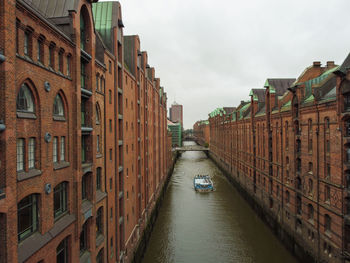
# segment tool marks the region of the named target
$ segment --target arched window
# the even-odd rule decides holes
[[[100,105],[96,104],[96,123],[97,125],[100,124],[100,117],[101,119],[100,115],[100,111],[99,106]]]
[[[57,94],[54,100],[53,111],[53,115],[56,116],[64,117],[64,108],[62,99],[60,95],[58,94]]]
[[[68,237],[64,238],[57,247],[56,250],[56,262],[63,263],[67,263],[69,262],[68,245]]]
[[[325,231],[331,231],[331,217],[327,214],[325,214],[325,219],[324,217],[325,223],[324,228],[325,226]]]
[[[37,231],[39,223],[38,216],[38,195],[36,194],[31,194],[20,201],[17,206],[18,228],[18,240],[20,241],[24,239],[33,233]]]
[[[286,203],[289,204],[290,200],[290,194],[288,190],[286,190]]]
[[[104,261],[104,252],[103,254],[104,251],[102,247],[98,254],[96,258],[96,263],[103,263]]]
[[[85,22],[82,12],[80,15],[80,38],[81,42],[80,45],[81,49],[85,50],[86,36],[86,29]]]
[[[314,209],[312,205],[313,204],[308,204],[308,215],[307,213],[308,220],[313,220],[314,218]]]
[[[101,207],[97,210],[96,221],[96,236],[101,235],[103,235],[103,207]]]
[[[310,178],[308,181],[308,190],[309,194],[312,194],[313,190],[313,180]]]
[[[35,108],[33,95],[27,84],[23,84],[21,87],[17,96],[17,111],[24,112],[28,112],[33,113],[35,112]]]
[[[328,117],[325,117],[325,130],[328,131],[329,131],[330,126],[330,122]]]
[[[285,127],[285,145],[287,149],[289,147],[289,143],[288,130],[288,123],[286,120]]]
[[[296,177],[296,188],[299,190],[303,189],[302,188],[302,182],[300,177],[298,177],[300,176]]]

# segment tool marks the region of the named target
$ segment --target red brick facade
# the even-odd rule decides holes
[[[159,80],[155,78],[154,70],[147,65],[147,52],[140,52],[140,42],[137,36],[124,37],[120,3],[116,2],[78,1],[66,1],[65,7],[60,5],[61,1],[41,1],[41,6],[36,6],[37,2],[28,0],[0,0],[0,233],[0,262],[50,262],[56,259],[62,262],[130,262],[172,164],[166,121],[167,98]],[[103,10],[114,15],[108,34],[98,26],[105,17],[99,14]]]
[[[202,121],[197,121],[193,126],[193,133],[197,141],[200,145],[210,145],[210,134],[209,123],[208,121],[204,121],[200,120]]]
[[[222,108],[214,111],[210,114],[210,153],[218,163],[244,190],[259,207],[270,225],[279,230],[278,235],[288,244],[296,243],[298,247],[295,252],[302,250],[318,260],[328,262],[347,262],[350,256],[349,223],[348,217],[350,212],[348,194],[349,185],[348,152],[349,125],[348,113],[349,75],[348,71],[349,57],[338,68],[331,61],[324,67],[318,62],[307,68],[298,79],[267,79],[263,89],[253,89],[250,94],[250,100],[243,102],[231,113]]]

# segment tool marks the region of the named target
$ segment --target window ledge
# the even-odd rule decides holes
[[[70,166],[70,163],[65,161],[61,161],[61,162],[54,163],[54,170],[57,170],[65,168]]]
[[[17,111],[17,118],[33,119],[37,119],[36,115],[34,113],[28,112],[23,112]]]
[[[42,174],[42,171],[37,169],[31,169],[27,172],[23,171],[22,172],[18,172],[17,175],[17,179],[18,181],[22,181],[28,179],[38,176]]]
[[[102,158],[104,156],[100,153],[98,153],[97,155],[96,153],[96,158]]]
[[[66,120],[64,116],[53,116],[53,120],[56,121],[60,121],[65,122]]]
[[[87,250],[85,251],[81,254],[79,262],[82,263],[86,263],[91,262],[91,255],[89,251]]]
[[[82,163],[82,167],[83,171],[84,174],[88,172],[92,172],[92,163]]]
[[[99,202],[104,199],[107,195],[108,194],[100,190],[97,190],[96,193],[96,202]]]
[[[103,242],[104,240],[104,236],[102,234],[98,234],[98,236],[96,238],[96,248],[100,246]]]
[[[53,227],[47,232],[43,235],[38,232],[33,233],[33,234],[18,244],[18,262],[22,263],[25,261],[36,252],[43,247],[59,234],[70,225],[75,221],[75,216],[67,214],[55,223]]]

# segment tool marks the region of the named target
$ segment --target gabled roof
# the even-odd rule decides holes
[[[266,80],[264,87],[269,87],[270,93],[274,93],[278,96],[282,96],[287,90],[296,80],[295,78],[270,78]]]
[[[334,73],[337,74],[345,75],[348,69],[350,69],[350,52],[342,64]]]
[[[252,89],[249,95],[249,96],[253,96],[253,100],[256,101],[261,102],[265,102],[265,90],[263,89]]]
[[[21,0],[23,1],[30,5],[38,11],[44,16],[47,18],[64,17],[69,16],[68,11],[71,10],[76,10],[80,1],[81,0]]]

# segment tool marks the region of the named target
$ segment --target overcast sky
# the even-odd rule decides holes
[[[324,65],[328,60],[340,65],[350,51],[350,20],[349,16],[350,0],[251,0],[247,1],[227,0],[120,0],[124,25],[124,35],[140,35],[141,49],[148,52],[149,64],[155,68],[156,74],[168,95],[168,108],[175,100],[184,107],[184,128],[192,128],[195,121],[208,118],[208,114],[217,107],[230,106],[237,106],[241,100],[247,100],[251,88],[263,88],[266,78],[297,78],[305,68],[315,61],[320,61]]]

